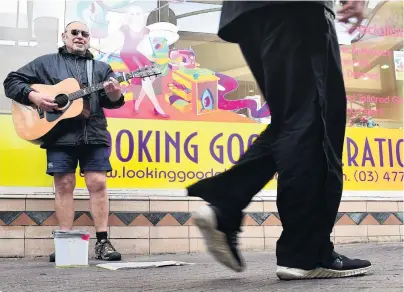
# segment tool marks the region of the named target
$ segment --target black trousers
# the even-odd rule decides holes
[[[232,232],[240,228],[242,217],[242,210],[247,207],[253,197],[278,173],[277,206],[283,228],[281,236],[277,243],[277,265],[305,269],[315,269],[317,262],[330,255],[334,247],[330,239],[340,202],[343,188],[342,155],[346,121],[346,96],[342,72],[339,48],[332,15],[320,5],[302,2],[285,5],[273,6],[248,13],[240,21],[244,31],[240,31],[240,48],[269,106],[271,113],[271,123],[261,134],[235,165],[226,172],[198,182],[188,188],[188,196],[197,196],[219,207],[223,212],[223,226],[218,227]]]

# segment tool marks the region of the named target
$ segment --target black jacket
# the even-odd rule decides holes
[[[45,55],[37,58],[21,68],[14,72],[9,73],[4,82],[5,95],[10,98],[20,103],[28,105],[31,103],[27,97],[32,90],[28,84],[39,84],[54,85],[64,80],[64,79],[74,77],[82,86],[88,86],[86,64],[86,59],[93,59],[93,56],[88,50],[84,57],[68,53],[65,47],[60,47],[58,53]],[[109,146],[107,127],[107,122],[104,113],[103,108],[113,109],[121,107],[124,103],[124,99],[123,94],[117,102],[111,102],[107,96],[104,90],[92,94],[90,101],[91,113],[89,119],[83,119],[75,118],[63,120],[57,124],[53,130],[43,138],[41,147],[46,148],[62,146],[75,146],[87,144],[104,145]],[[114,73],[109,65],[103,62],[93,60],[93,84],[105,81],[114,75]]]
[[[260,9],[270,5],[273,6],[273,9],[276,9],[277,5],[293,5],[293,2],[303,2],[301,1],[293,1],[295,0],[283,1],[270,0],[264,1],[232,1],[225,0],[223,3],[220,21],[219,28],[218,36],[222,39],[226,41],[234,43],[238,43],[238,36],[244,32],[243,22],[239,21],[241,16],[253,10]],[[314,0],[312,1],[303,1],[308,3],[311,2],[316,3],[322,5],[326,8],[331,12],[334,13],[334,0],[319,1]]]

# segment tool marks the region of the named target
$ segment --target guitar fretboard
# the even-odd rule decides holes
[[[124,82],[136,77],[137,78],[142,78],[154,76],[161,74],[160,68],[155,65],[154,65],[150,67],[141,68],[135,71],[127,73],[123,73],[123,75],[121,76],[116,77],[115,79],[120,83]],[[104,82],[101,82],[96,84],[79,90],[68,95],[69,100],[73,101],[80,98],[100,90],[104,88]]]
[[[82,97],[90,94],[99,90],[103,89],[103,83],[98,83],[98,84],[79,90],[68,95],[69,99],[70,100],[72,101],[78,99]]]

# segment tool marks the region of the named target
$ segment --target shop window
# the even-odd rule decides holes
[[[368,18],[361,27],[358,34],[353,39],[351,45],[341,47],[341,55],[348,101],[347,118],[347,127],[371,127],[402,128],[403,124],[403,69],[404,55],[402,51],[403,47],[403,2],[389,1],[369,1],[366,12]]]
[[[21,0],[12,0],[0,5],[0,58],[2,62],[0,69],[0,80],[3,81],[9,72],[17,69],[37,57],[48,53],[55,52],[57,48],[59,36],[64,25],[64,1],[49,1],[37,0],[33,1]],[[0,86],[0,113],[9,113],[11,108],[11,100],[5,97],[3,86]]]
[[[193,52],[196,64],[201,69],[231,77],[238,82],[237,88],[226,95],[227,100],[235,100],[260,95],[262,104],[263,98],[253,77],[237,45],[224,42],[217,37],[221,5],[219,0],[206,2],[198,1],[137,1],[133,4],[130,0],[110,1],[31,1],[9,1],[7,5],[0,6],[0,58],[6,62],[0,69],[0,78],[4,79],[7,73],[41,54],[54,51],[57,45],[61,45],[60,34],[66,22],[78,19],[88,23],[92,36],[92,43],[102,47],[102,43],[114,45],[111,38],[118,34],[119,28],[127,13],[134,6],[140,7],[145,15],[144,21],[149,25],[158,22],[168,22],[177,26],[179,39],[169,45],[168,49],[186,49]],[[360,29],[352,38],[352,45],[340,45],[348,104],[347,126],[357,127],[362,126],[377,126],[391,128],[400,128],[403,124],[402,102],[403,98],[403,42],[403,4],[398,1],[377,1],[373,0],[368,2],[366,10],[367,18]],[[0,111],[9,111],[10,101],[4,98],[3,88],[0,88]],[[8,58],[16,53],[20,58]],[[119,57],[119,50],[111,55]],[[46,30],[53,26],[51,34]],[[46,45],[41,47],[38,43]]]
[[[215,4],[211,4],[215,2],[208,1],[205,3],[194,3],[192,1],[186,2],[174,3],[170,4],[170,8],[174,11],[175,17],[177,21],[177,25],[180,31],[195,32],[217,34],[218,26],[221,12],[221,5]]]

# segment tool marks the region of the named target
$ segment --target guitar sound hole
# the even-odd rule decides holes
[[[55,97],[55,103],[59,106],[57,107],[62,108],[68,104],[68,96],[64,94],[60,94]]]

